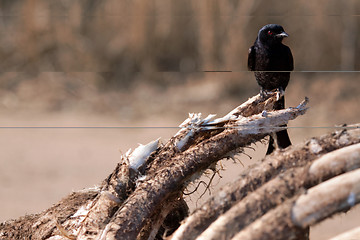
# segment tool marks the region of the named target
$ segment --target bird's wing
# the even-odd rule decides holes
[[[293,57],[291,51],[289,47],[287,47],[287,52],[289,65],[289,69],[290,71],[294,70],[294,62]]]
[[[251,71],[255,71],[256,54],[256,51],[254,46],[253,46],[249,48],[248,61],[248,69]]]

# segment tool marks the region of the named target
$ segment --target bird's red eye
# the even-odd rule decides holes
[[[272,35],[273,33],[273,32],[269,30],[268,33],[268,35]]]

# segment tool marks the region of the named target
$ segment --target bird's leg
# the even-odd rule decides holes
[[[282,96],[284,96],[285,91],[284,91],[282,87],[280,87],[276,89],[277,94],[276,98],[277,102]]]

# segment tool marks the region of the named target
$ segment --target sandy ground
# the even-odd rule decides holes
[[[24,214],[38,212],[50,206],[71,191],[93,186],[101,181],[110,173],[120,158],[121,152],[125,152],[130,148],[136,147],[138,143],[146,143],[158,137],[166,139],[175,133],[177,129],[148,129],[144,128],[136,129],[96,129],[92,128],[78,129],[65,129],[61,128],[39,129],[0,129],[0,144],[2,148],[0,152],[0,183],[1,193],[0,197],[1,207],[0,221],[20,216]],[[61,115],[51,116],[38,116],[39,119],[27,119],[23,115],[20,120],[16,115],[7,119],[1,118],[2,125],[21,126],[94,126],[131,126],[109,119],[102,119],[95,116],[78,116],[75,120],[72,115],[68,116]],[[144,123],[139,125],[133,123],[132,126],[148,126]]]
[[[113,169],[120,157],[121,152],[125,152],[130,148],[136,147],[138,143],[146,143],[160,136],[164,141],[172,136],[178,130],[174,128],[139,128],[117,129],[79,128],[73,129],[54,128],[44,129],[23,129],[0,129],[0,145],[2,149],[0,153],[0,188],[1,192],[0,199],[0,221],[44,210],[72,191],[93,186],[103,180]],[[99,115],[86,115],[58,114],[46,114],[31,118],[24,115],[3,116],[1,120],[1,126],[66,126],[70,127],[79,126],[138,126],[145,127],[155,126],[160,122],[150,118],[145,122],[123,122],[117,119]],[[347,213],[326,221],[311,230],[312,239],[324,239],[356,226],[360,219],[360,207]],[[256,151],[246,150],[252,159],[243,155],[238,159],[244,164],[223,161],[224,170],[221,174],[222,178],[216,177],[213,182],[213,193],[225,183],[231,181],[250,164],[261,159],[265,151],[265,146],[260,144],[254,146]],[[199,200],[199,196],[204,192],[202,187],[198,192],[187,198],[191,209],[199,205],[209,197],[208,192]],[[299,130],[292,129],[289,134],[296,137],[292,139],[295,144],[308,136],[299,137]],[[166,123],[160,125],[177,126],[184,120],[167,118]]]

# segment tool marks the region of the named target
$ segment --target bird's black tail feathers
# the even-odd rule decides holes
[[[269,141],[269,145],[267,150],[266,155],[271,154],[275,149],[277,147],[281,149],[285,148],[291,145],[291,142],[287,131],[286,129],[275,133],[275,136],[276,140],[270,135]],[[285,100],[283,95],[275,104],[274,106],[274,110],[277,110],[284,109],[285,105]],[[286,128],[286,125],[282,125],[285,126]]]

